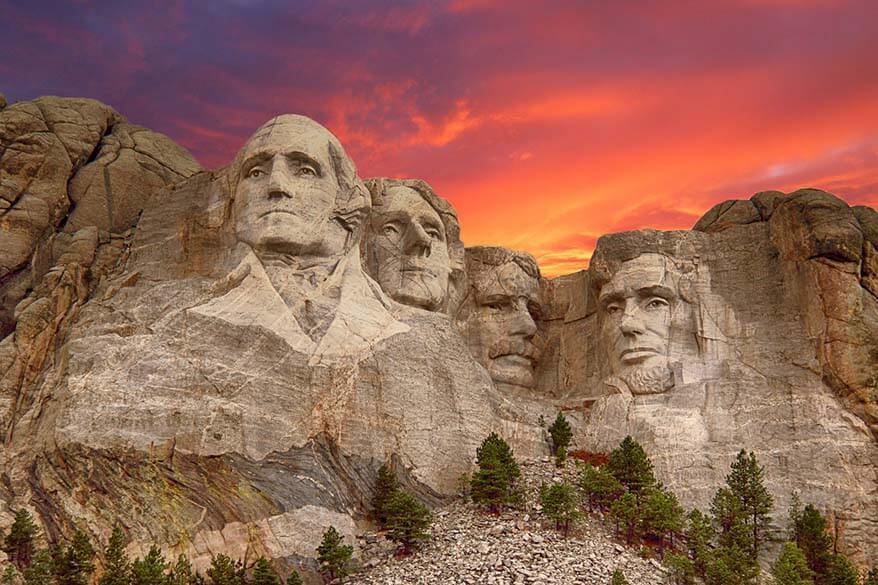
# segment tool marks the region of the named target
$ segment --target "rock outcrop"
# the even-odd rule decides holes
[[[648,448],[660,480],[679,493],[685,505],[705,507],[740,448],[756,451],[776,498],[775,527],[779,532],[792,489],[832,518],[841,547],[861,562],[878,562],[878,414],[876,410],[878,338],[878,213],[851,207],[824,191],[766,192],[715,207],[689,232],[626,232],[600,238],[589,270],[547,281],[527,253],[488,247],[464,249],[455,210],[421,180],[359,179],[353,162],[330,131],[302,116],[280,116],[259,128],[227,168],[203,172],[187,153],[162,136],[126,123],[114,110],[91,100],[39,99],[0,110],[0,416],[4,424],[0,522],[21,505],[35,510],[53,539],[85,526],[102,542],[117,519],[137,543],[159,542],[171,553],[186,550],[199,566],[217,551],[240,557],[262,554],[306,567],[323,530],[331,523],[349,537],[362,529],[378,466],[392,460],[406,485],[433,504],[451,495],[484,436],[497,429],[524,459],[549,454],[539,422],[564,408],[574,425],[577,447],[605,452],[630,433]]]

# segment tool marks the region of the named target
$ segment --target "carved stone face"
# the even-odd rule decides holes
[[[328,146],[333,137],[326,129],[312,121],[300,117],[284,116],[267,123],[245,144],[238,158],[240,165],[234,204],[235,228],[238,239],[249,244],[255,249],[302,256],[328,257],[341,253],[346,235],[345,230],[335,222],[330,221],[340,188],[331,160]]]
[[[671,328],[672,307],[677,301],[676,285],[668,271],[668,259],[658,254],[644,254],[624,263],[608,283],[602,287],[599,296],[599,304],[602,315],[602,336],[607,348],[612,373],[626,381],[634,394],[662,392],[667,389],[669,372],[668,367],[668,346]]]
[[[437,211],[414,189],[404,186],[388,188],[381,200],[381,204],[373,207],[371,222],[371,243],[377,266],[376,279],[384,291],[399,302],[429,310],[437,310],[445,300],[451,268],[445,228]]]
[[[535,384],[534,371],[540,352],[533,342],[537,329],[536,320],[539,313],[539,279],[529,274],[510,256],[507,261],[493,265],[474,261],[468,249],[467,265],[470,282],[470,295],[458,323],[474,357],[486,368],[498,388],[510,387],[533,388]]]

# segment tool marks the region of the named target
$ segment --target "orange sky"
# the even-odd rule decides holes
[[[501,244],[533,252],[548,277],[584,268],[600,234],[636,228],[687,229],[712,205],[729,198],[745,198],[762,189],[825,188],[851,203],[878,206],[878,2],[834,0],[588,1],[453,0],[446,2],[266,2],[238,0],[211,4],[181,1],[160,15],[134,2],[94,8],[85,0],[72,9],[38,2],[8,6],[6,21],[13,26],[0,34],[2,92],[12,101],[47,94],[91,96],[111,104],[135,122],[166,133],[191,150],[207,167],[226,164],[253,129],[275,114],[293,111],[314,117],[338,134],[364,176],[386,175],[424,178],[457,207],[466,244]]]

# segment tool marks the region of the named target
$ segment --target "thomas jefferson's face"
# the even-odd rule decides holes
[[[641,372],[660,371],[668,365],[668,342],[670,331],[672,306],[676,301],[675,285],[669,277],[666,267],[667,259],[657,254],[644,254],[625,263],[600,292],[599,302],[602,313],[602,334],[608,349],[612,371],[615,375],[626,378]]]
[[[488,371],[495,384],[501,389],[505,386],[534,388],[534,369],[540,353],[533,342],[537,329],[535,318],[539,310],[539,280],[528,275],[517,263],[510,261],[495,267],[487,267],[479,274],[471,275],[475,306],[467,321],[466,328],[468,341],[472,352],[476,358]]]
[[[335,240],[326,236],[333,228],[329,225],[339,188],[329,157],[329,132],[317,125],[291,121],[280,121],[264,126],[245,145],[242,151],[240,173],[235,194],[234,212],[238,239],[251,245],[256,249],[299,255],[329,256],[339,252]]]
[[[373,245],[377,268],[376,279],[384,291],[401,303],[436,311],[445,299],[450,271],[450,265],[445,228],[438,213],[416,190],[403,186],[389,188],[382,198],[382,204],[374,206],[371,220]]]

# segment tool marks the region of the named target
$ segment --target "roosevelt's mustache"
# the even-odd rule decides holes
[[[492,359],[505,355],[518,355],[529,359],[533,362],[538,361],[541,355],[540,351],[534,344],[527,340],[523,339],[505,339],[497,342],[492,345],[489,350],[489,357]]]

